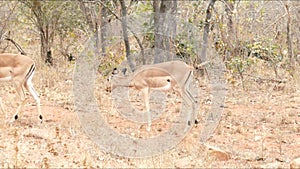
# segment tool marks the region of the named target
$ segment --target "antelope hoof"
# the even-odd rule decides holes
[[[39,115],[40,122],[43,123],[43,119],[42,115]]]
[[[14,120],[17,120],[18,119],[18,115],[17,114],[14,116]]]

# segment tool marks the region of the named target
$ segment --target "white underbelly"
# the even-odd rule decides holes
[[[0,81],[8,81],[12,80],[12,76],[8,76],[6,77],[2,77],[1,76]]]
[[[171,82],[168,82],[167,85],[161,87],[155,88],[152,89],[156,90],[170,90],[171,86]]]

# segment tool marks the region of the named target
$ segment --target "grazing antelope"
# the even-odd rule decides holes
[[[147,130],[150,131],[151,127],[151,116],[149,102],[149,97],[150,89],[156,90],[165,91],[172,89],[178,92],[184,100],[192,106],[193,112],[195,108],[194,105],[196,102],[191,94],[188,89],[189,86],[192,79],[193,71],[193,67],[192,67],[181,61],[172,61],[166,62],[156,64],[148,65],[144,65],[138,68],[134,73],[127,77],[117,75],[117,69],[115,68],[113,72],[111,77],[112,85],[111,90],[113,90],[117,87],[129,87],[143,92],[144,96],[145,107],[147,112],[148,124]],[[188,125],[191,125],[191,117],[188,117]],[[177,84],[180,90],[177,90],[174,86]]]
[[[19,112],[21,114],[23,107],[26,102],[26,97],[25,93],[24,88],[28,90],[35,100],[37,105],[37,110],[39,114],[39,118],[41,122],[43,121],[43,117],[42,117],[40,105],[40,101],[39,97],[34,88],[32,82],[32,78],[34,74],[35,70],[35,65],[34,61],[30,58],[26,56],[18,54],[4,53],[5,54],[0,54],[0,81],[12,81],[19,96],[21,101],[21,103],[18,107],[13,119],[17,120],[19,116]],[[2,111],[3,111],[3,107],[1,106]]]

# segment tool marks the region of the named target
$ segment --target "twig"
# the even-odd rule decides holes
[[[131,33],[132,33],[138,44],[141,50],[142,56],[144,59],[144,49],[140,40],[137,36],[135,32],[127,25],[126,26]],[[116,15],[118,14],[116,14],[108,7],[100,0],[99,2],[98,0],[99,3],[107,9],[108,9],[109,12],[116,17],[116,19],[122,22],[122,21],[119,16]]]
[[[244,75],[255,78],[256,79],[258,79],[262,81],[266,81],[280,83],[285,83],[288,81],[284,79],[283,80],[279,79],[268,78],[264,78],[252,75],[244,73]]]

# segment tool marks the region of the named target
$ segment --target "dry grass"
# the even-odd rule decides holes
[[[183,141],[173,149],[163,154],[152,157],[137,159],[130,159],[103,152],[83,131],[73,105],[72,83],[73,65],[61,60],[53,67],[42,66],[40,59],[36,58],[38,69],[34,78],[34,84],[42,99],[42,110],[46,121],[43,125],[39,125],[34,102],[31,98],[25,108],[23,116],[16,122],[9,124],[4,116],[0,116],[0,168],[25,168],[42,167],[46,168],[71,167],[129,168],[156,168],[193,167],[198,168],[209,167],[216,168],[225,167],[230,168],[267,167],[287,167],[292,159],[300,156],[300,97],[296,82],[289,78],[287,84],[280,84],[269,82],[256,83],[251,77],[245,77],[244,81],[245,89],[242,89],[239,79],[234,85],[229,83],[225,110],[219,126],[214,135],[206,144],[217,147],[229,153],[231,157],[229,160],[223,161],[217,158],[202,144],[198,142],[203,122],[203,114],[207,113],[211,104],[210,99],[209,88],[205,80],[201,82],[201,98],[199,98],[200,110],[198,117],[201,123],[194,127]],[[117,112],[112,106],[110,94],[105,91],[107,84],[104,77],[99,76],[96,95],[102,110],[107,112],[107,118],[113,125],[120,126],[119,131],[126,133],[125,128],[133,125],[116,116]],[[16,107],[14,88],[8,83],[1,83],[1,94],[7,112],[8,118],[12,117]],[[255,67],[247,73],[255,73],[260,76],[270,78],[273,72],[269,70],[254,71]],[[164,122],[165,118],[155,120],[154,125],[155,134],[160,134],[155,126],[166,127],[168,122]],[[143,128],[134,127],[129,131],[139,133],[143,138],[145,133]],[[266,67],[261,65],[260,69]],[[288,77],[286,74],[282,76]]]

